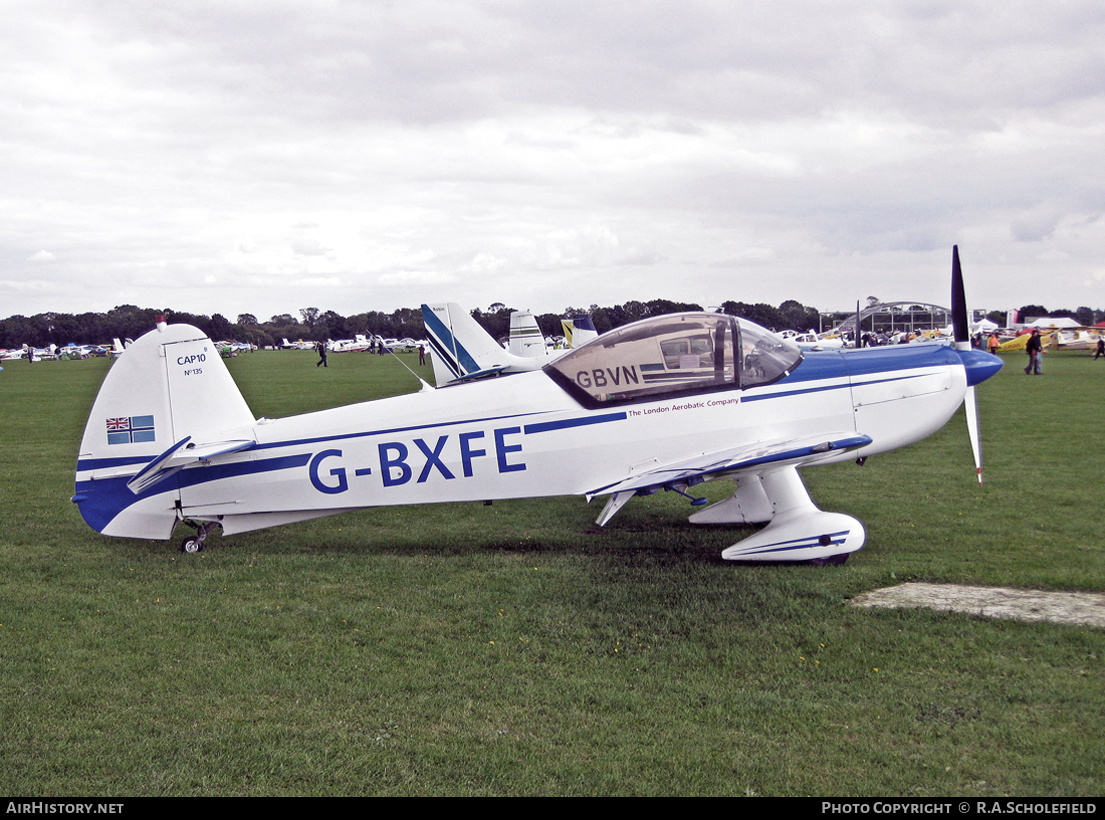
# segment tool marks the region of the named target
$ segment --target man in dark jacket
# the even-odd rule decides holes
[[[1032,331],[1029,339],[1026,344],[1026,351],[1029,357],[1029,365],[1024,369],[1025,374],[1033,374],[1038,375],[1042,374],[1042,343],[1039,329],[1035,327]]]

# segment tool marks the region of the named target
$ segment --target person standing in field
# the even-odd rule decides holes
[[[1024,371],[1026,375],[1031,374],[1038,375],[1042,374],[1042,343],[1039,328],[1034,328],[1026,345],[1026,352],[1029,357],[1029,362]]]

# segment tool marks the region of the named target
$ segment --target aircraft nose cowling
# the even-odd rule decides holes
[[[980,350],[962,350],[957,352],[961,359],[965,368],[968,386],[974,386],[988,379],[997,373],[1003,367],[1003,362],[999,357]]]

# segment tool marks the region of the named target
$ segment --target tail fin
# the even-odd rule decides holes
[[[531,311],[516,311],[511,314],[510,321],[509,351],[512,355],[531,358],[544,358],[547,354],[545,339],[539,327],[536,319]]]
[[[97,395],[82,440],[77,464],[75,501],[88,525],[107,535],[168,540],[177,520],[178,484],[170,478],[186,460],[179,455],[186,448],[193,453],[248,446],[252,433],[244,429],[228,436],[223,431],[252,426],[254,418],[210,339],[191,325],[160,325],[127,347],[109,371]]]
[[[595,338],[599,335],[590,316],[586,314],[580,314],[571,319],[562,319],[561,324],[568,347],[573,349],[579,347]]]
[[[423,319],[430,344],[436,384],[440,386],[457,381],[477,378],[498,373],[518,372],[539,369],[543,361],[514,355],[505,350],[465,311],[456,303],[432,305],[422,304]]]

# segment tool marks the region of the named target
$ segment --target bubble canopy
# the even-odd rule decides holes
[[[789,374],[802,362],[802,352],[796,345],[747,320],[722,314],[682,313],[646,319],[608,332],[545,366],[544,371],[585,406],[593,408],[613,404],[658,400],[670,395],[740,389],[769,384]]]

